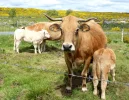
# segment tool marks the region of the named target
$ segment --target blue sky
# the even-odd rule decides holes
[[[0,0],[0,7],[13,7],[32,8],[43,9],[50,10],[48,9],[64,10],[70,9],[75,10],[83,11],[98,12],[129,12],[129,0]]]

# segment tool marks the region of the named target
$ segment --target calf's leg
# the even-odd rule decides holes
[[[108,76],[108,72],[106,71],[102,71],[101,82],[101,91],[102,91],[101,95],[101,99],[105,99],[105,92],[107,85]]]
[[[34,49],[35,54],[37,54],[37,43],[33,43]]]
[[[115,64],[111,66],[112,70],[111,68],[111,73],[113,80],[114,83],[115,81]]]
[[[95,68],[100,66],[96,66],[98,65],[94,62],[93,63],[92,71],[93,75],[93,83],[94,89],[93,94],[96,95],[97,95],[97,88],[99,81],[97,75],[97,68]]]
[[[38,44],[38,52],[41,54],[40,44]]]
[[[16,52],[19,53],[19,46],[21,41],[20,40],[15,42],[16,43],[16,47],[14,48],[16,48]]]

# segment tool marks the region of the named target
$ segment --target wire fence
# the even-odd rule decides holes
[[[12,30],[13,32],[15,28],[22,26],[32,25],[32,24],[36,23],[36,18],[34,17],[21,17],[13,19],[14,20],[7,18],[9,17],[0,17],[0,34],[13,34]],[[29,66],[30,67],[26,67],[24,68],[34,69],[41,70],[45,72],[49,72],[57,74],[70,75],[74,77],[77,77],[82,78],[82,76],[71,74],[66,73],[62,72],[58,72],[42,68],[43,69],[36,68]],[[106,31],[105,33],[108,34],[121,34],[121,31],[117,32]],[[129,86],[129,85],[128,81],[127,83],[121,82],[114,82],[117,84],[122,84],[128,86]],[[90,76],[86,78],[89,80],[93,80],[94,79]],[[115,83],[112,81],[106,80],[102,80],[105,81],[109,83]],[[124,34],[128,34],[128,32],[124,32]],[[19,67],[16,65],[9,65],[11,66],[15,66]],[[40,20],[45,20],[41,18]],[[2,64],[7,64],[6,62]],[[100,78],[99,81],[101,81]]]
[[[38,22],[44,21],[46,20],[42,17],[39,18],[35,17],[29,17],[21,16],[13,18],[6,17],[2,16],[0,16],[0,32],[9,32],[13,31],[17,28],[21,27],[22,26],[26,26],[31,25]]]
[[[24,68],[36,70],[45,72],[54,73],[52,74],[66,75],[66,76],[71,75],[72,77],[83,78],[84,78],[83,76],[80,75],[70,74],[64,72],[58,71],[47,69],[43,67],[41,68],[36,68],[31,66],[27,66],[25,67],[24,65],[24,67],[17,64],[15,64],[11,65],[6,62],[2,63],[1,64],[17,67]],[[88,81],[98,80],[99,81],[106,81],[108,83],[114,83],[120,85],[124,85],[129,87],[129,82],[123,82],[115,81],[115,82],[108,80],[94,79],[93,78],[90,74],[88,77],[85,77],[87,80],[88,78]]]

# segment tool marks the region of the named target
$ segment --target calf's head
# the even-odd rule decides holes
[[[40,32],[43,33],[44,39],[46,39],[50,38],[50,36],[47,30],[42,29]]]

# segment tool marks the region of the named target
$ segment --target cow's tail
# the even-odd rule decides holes
[[[96,65],[96,70],[97,76],[100,80],[101,78],[101,68],[99,67],[101,67],[99,62],[97,62]]]

